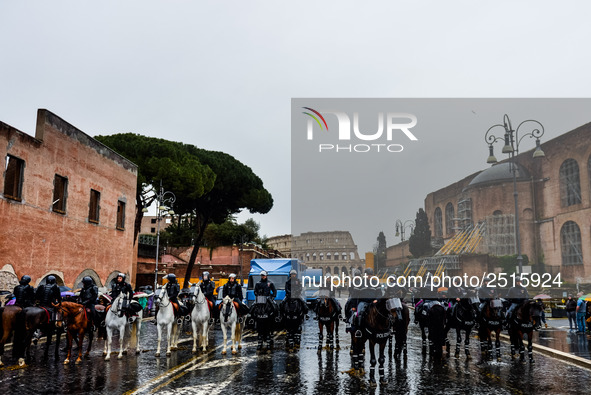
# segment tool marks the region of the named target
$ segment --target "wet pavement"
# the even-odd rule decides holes
[[[556,350],[561,351],[584,358],[591,360],[591,336],[588,331],[586,334],[578,333],[574,330],[570,330],[569,326],[568,319],[547,319],[548,329],[541,329],[533,334],[534,343],[542,345]]]
[[[103,341],[98,340],[90,358],[77,365],[62,365],[63,357],[56,362],[51,355],[47,361],[42,360],[42,345],[36,347],[31,365],[24,368],[8,367],[0,370],[0,387],[8,393],[34,393],[185,394],[201,393],[211,395],[223,393],[284,394],[307,394],[406,393],[417,394],[430,393],[465,394],[588,393],[587,383],[591,382],[591,371],[535,352],[535,365],[510,360],[508,344],[502,343],[503,362],[480,362],[476,339],[471,338],[471,349],[474,360],[467,361],[464,355],[457,359],[450,357],[441,362],[434,361],[421,351],[420,332],[411,322],[408,344],[408,357],[399,362],[386,360],[386,373],[389,383],[373,389],[369,387],[368,372],[363,378],[352,377],[344,372],[352,368],[349,353],[349,337],[345,334],[344,325],[340,325],[341,351],[324,350],[317,356],[317,322],[311,319],[305,323],[301,350],[295,354],[288,354],[284,348],[284,335],[277,336],[276,349],[270,354],[256,355],[256,338],[252,332],[245,332],[242,350],[235,356],[221,356],[222,335],[218,326],[210,335],[210,353],[192,355],[191,350],[192,340],[185,332],[182,336],[181,348],[169,357],[155,358],[156,338],[156,327],[148,322],[142,326],[142,346],[147,349],[138,355],[131,353],[118,360],[114,354],[111,361],[105,362],[102,357]],[[556,345],[560,330],[545,330],[538,333],[541,341]],[[584,347],[576,341],[566,344],[570,347]],[[369,352],[366,357],[366,371],[369,371]],[[569,334],[563,339],[572,339]]]

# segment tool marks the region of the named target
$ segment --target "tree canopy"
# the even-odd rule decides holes
[[[250,168],[226,153],[201,149],[192,145],[127,133],[108,136],[99,136],[95,138],[138,165],[138,187],[136,225],[141,224],[141,208],[148,206],[154,200],[153,191],[157,189],[161,180],[165,189],[171,191],[176,195],[175,210],[176,214],[186,214],[195,236],[193,250],[185,276],[184,286],[187,286],[206,227],[210,223],[221,224],[232,215],[246,209],[253,213],[267,213],[273,206],[272,196],[264,187],[262,181]]]
[[[431,244],[431,232],[427,215],[421,207],[416,215],[414,231],[409,240],[409,249],[412,255],[416,258],[431,255],[432,251]]]

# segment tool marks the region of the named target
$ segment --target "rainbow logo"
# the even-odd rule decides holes
[[[301,107],[312,112],[318,116],[321,119],[325,126],[327,131],[328,131],[328,127],[326,122],[323,116],[317,111],[311,108],[307,107]],[[309,116],[315,120],[318,124],[320,126],[321,130],[324,129],[319,119],[314,115],[308,112],[305,112],[304,110],[303,114],[305,114]]]

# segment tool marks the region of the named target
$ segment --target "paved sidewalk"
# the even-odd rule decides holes
[[[576,356],[591,360],[591,336],[588,332],[584,334],[579,334],[574,331],[570,331],[568,319],[564,318],[555,319],[547,319],[548,329],[541,329],[534,334],[534,343]]]

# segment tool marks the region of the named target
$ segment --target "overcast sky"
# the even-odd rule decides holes
[[[589,97],[591,90],[589,43],[591,6],[587,2],[513,1],[480,2],[468,1],[296,1],[139,1],[50,1],[2,2],[0,6],[0,120],[33,135],[37,108],[46,108],[90,135],[132,132],[193,144],[202,148],[225,151],[252,168],[273,195],[276,204],[269,214],[255,217],[267,236],[290,233],[290,106],[291,98],[416,97]],[[459,179],[456,173],[440,178],[433,191]],[[396,215],[401,218],[413,218],[416,208]],[[410,193],[409,199],[423,201],[424,192]],[[459,137],[458,144],[468,150],[477,149]],[[372,247],[362,242],[360,253]],[[392,232],[386,234],[389,244],[394,241]]]

